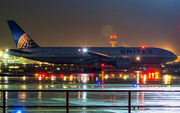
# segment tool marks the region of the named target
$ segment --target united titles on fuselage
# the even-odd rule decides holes
[[[123,49],[125,50],[121,50],[119,51],[123,54],[137,54],[135,53],[140,54],[152,54],[153,52],[153,50],[135,50]]]

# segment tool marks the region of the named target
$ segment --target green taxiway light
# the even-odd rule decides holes
[[[101,77],[101,74],[99,74],[99,77]]]
[[[126,76],[129,77],[129,75]]]

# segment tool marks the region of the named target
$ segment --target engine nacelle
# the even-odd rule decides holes
[[[130,66],[130,60],[128,59],[116,59],[116,67],[119,68],[129,68]]]

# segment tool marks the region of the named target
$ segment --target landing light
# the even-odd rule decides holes
[[[140,57],[138,55],[136,58],[137,61],[140,61]]]
[[[83,52],[86,53],[87,52],[87,48],[83,48]]]

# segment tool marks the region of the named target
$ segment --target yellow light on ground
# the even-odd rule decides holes
[[[65,85],[63,85],[63,88],[66,89],[68,87]]]
[[[126,81],[127,78],[125,74],[124,78]]]
[[[41,77],[39,77],[39,80],[41,80]]]
[[[138,55],[136,58],[137,61],[140,61],[140,57]]]
[[[64,81],[66,81],[66,75],[64,78]]]
[[[26,85],[23,85],[23,89],[26,89]]]
[[[42,89],[42,85],[39,85],[38,89]]]
[[[71,75],[69,79],[71,81],[73,81],[73,76]]]
[[[54,80],[54,76],[53,77],[52,75],[51,80]]]
[[[45,85],[45,88],[48,89],[48,85]]]
[[[105,79],[108,79],[108,76],[105,76]]]
[[[36,73],[35,76],[38,76],[38,73]]]
[[[24,75],[23,78],[24,82],[26,78]]]
[[[146,84],[146,74],[144,74],[144,84]]]

